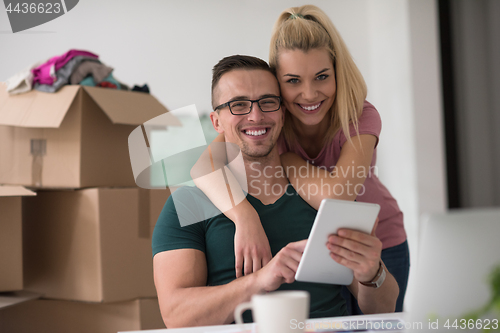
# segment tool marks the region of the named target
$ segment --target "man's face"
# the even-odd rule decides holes
[[[262,112],[256,101],[252,106],[251,112],[245,115],[233,115],[230,111],[228,105],[217,112],[212,112],[210,116],[215,129],[220,133],[224,133],[226,141],[237,144],[240,148],[245,157],[255,158],[266,157],[274,148],[283,125],[284,115],[281,108],[273,112]],[[222,76],[216,88],[215,92],[216,106],[230,101],[242,99],[256,100],[266,96],[279,96],[279,87],[276,79],[269,71],[258,70],[234,70],[227,73]]]

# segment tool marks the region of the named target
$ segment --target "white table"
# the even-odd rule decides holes
[[[328,318],[309,319],[306,323],[321,324],[335,323],[349,321],[357,321],[380,320],[403,320],[404,322],[405,314],[403,313],[389,313],[385,314],[368,315],[356,316],[352,316]],[[153,333],[189,333],[222,332],[226,333],[235,332],[233,333],[240,332],[240,326],[234,325],[219,325],[215,326],[208,326],[172,329],[147,330],[139,331],[130,331],[126,333],[142,333],[146,332]],[[254,324],[246,324],[242,326],[246,330],[252,330]],[[390,332],[398,332],[394,330]]]

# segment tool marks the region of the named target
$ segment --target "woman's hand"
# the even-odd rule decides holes
[[[365,282],[371,281],[377,274],[380,266],[382,246],[382,242],[375,236],[375,230],[378,223],[378,218],[370,235],[362,232],[349,229],[339,229],[337,235],[332,234],[328,238],[326,246],[330,251],[330,256],[337,262],[353,270],[354,276],[358,281]]]
[[[234,241],[235,255],[235,260],[236,278],[240,277],[249,274],[257,271],[268,263],[272,258],[269,242],[259,218],[255,219],[248,218],[244,223],[236,223],[236,229]]]

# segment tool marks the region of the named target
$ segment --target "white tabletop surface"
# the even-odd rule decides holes
[[[246,324],[241,326],[237,325],[224,325],[210,326],[194,327],[174,329],[145,330],[141,331],[128,331],[127,333],[149,332],[150,333],[203,333],[207,332],[235,333],[245,331],[249,331],[254,332],[254,324]],[[367,315],[357,316],[351,316],[327,318],[310,319],[305,323],[324,323],[332,325],[335,323],[355,320],[360,322],[362,321],[385,320],[404,320],[405,314],[403,313],[388,313],[386,314]],[[398,332],[394,330],[390,332]]]

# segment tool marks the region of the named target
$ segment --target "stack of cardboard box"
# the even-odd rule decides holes
[[[10,97],[0,85],[0,184],[13,184],[19,187],[4,187],[4,192],[18,197],[7,199],[0,197],[0,291],[23,290],[42,294],[42,298],[0,309],[0,332],[111,332],[164,327],[159,311],[153,279],[151,248],[152,229],[169,194],[169,190],[143,190],[135,185],[128,152],[128,136],[135,127],[168,110],[149,94],[93,87],[67,86],[53,94],[35,91]],[[33,194],[18,185],[35,190],[37,195],[23,198],[22,213],[22,264],[21,259],[21,213],[20,196]],[[7,253],[18,260],[3,260]],[[8,275],[12,281],[4,281]]]
[[[23,272],[22,249],[22,212],[21,197],[35,195],[35,193],[20,186],[0,186],[0,292],[7,292],[23,289]]]

